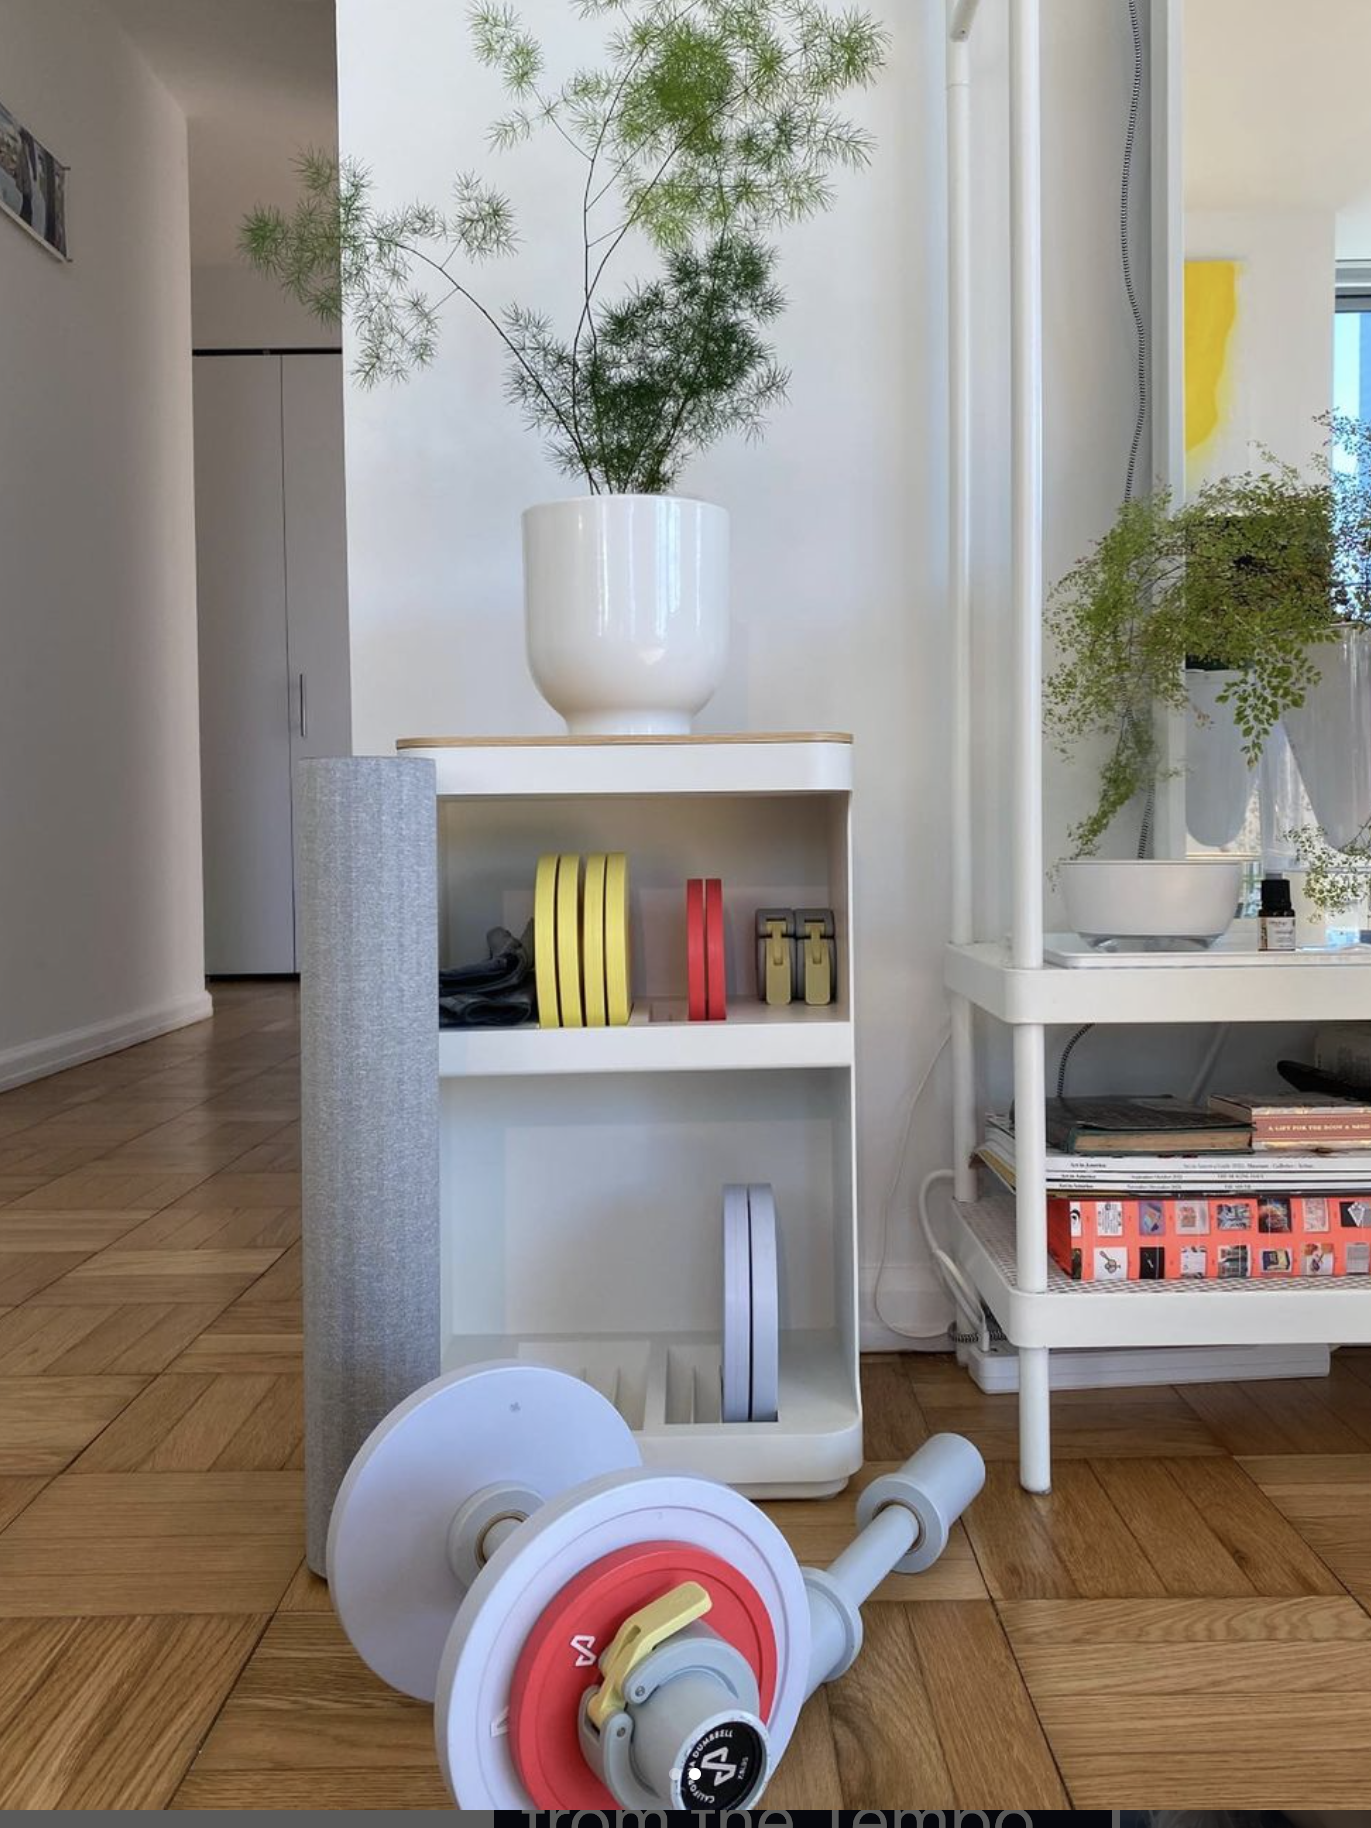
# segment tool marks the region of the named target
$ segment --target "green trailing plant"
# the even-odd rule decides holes
[[[1322,825],[1312,824],[1291,830],[1285,835],[1294,847],[1298,867],[1305,871],[1304,892],[1307,899],[1329,917],[1342,914],[1364,902],[1371,884],[1371,821],[1368,821],[1347,845],[1334,847]]]
[[[1156,709],[1187,709],[1186,667],[1232,671],[1217,701],[1229,707],[1251,762],[1286,709],[1299,706],[1319,675],[1317,648],[1345,620],[1371,617],[1371,495],[1336,468],[1335,448],[1368,429],[1330,416],[1321,422],[1330,436],[1309,477],[1267,455],[1267,468],[1207,482],[1179,505],[1165,488],[1124,504],[1104,537],[1059,583],[1049,599],[1047,623],[1061,658],[1044,688],[1047,728],[1060,751],[1068,756],[1083,739],[1103,737],[1108,744],[1096,807],[1069,834],[1075,856],[1093,855],[1115,818],[1162,773]]]
[[[246,257],[326,321],[350,320],[363,382],[405,377],[434,359],[441,310],[454,297],[477,312],[505,346],[509,394],[565,473],[583,475],[591,492],[665,492],[692,456],[727,433],[758,437],[789,380],[767,335],[784,306],[770,234],[832,205],[834,173],[868,164],[871,136],[838,110],[842,97],[873,82],[884,64],[888,37],[872,18],[859,10],[832,11],[819,0],[576,0],[575,11],[610,26],[602,62],[555,83],[548,78],[543,48],[508,5],[481,3],[469,14],[473,52],[500,79],[509,107],[489,132],[496,151],[551,131],[575,163],[581,256],[570,329],[523,305],[492,306],[476,295],[471,268],[518,247],[514,209],[506,196],[474,172],[459,175],[446,208],[420,202],[383,208],[365,167],[311,152],[300,163],[302,194],[293,212],[259,206],[243,224],[241,244]],[[606,295],[621,263],[647,252],[660,270]]]
[[[1342,413],[1329,413],[1319,420],[1328,437],[1325,473],[1329,492],[1335,563],[1334,614],[1338,625],[1371,623],[1371,424]],[[1294,847],[1299,867],[1306,871],[1304,891],[1309,901],[1330,917],[1345,913],[1365,900],[1371,883],[1371,824],[1369,820],[1346,845],[1334,846],[1322,825],[1308,824],[1285,834]]]

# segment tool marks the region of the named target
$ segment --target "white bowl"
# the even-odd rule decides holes
[[[1061,863],[1060,870],[1068,923],[1085,941],[1096,946],[1111,942],[1152,947],[1166,942],[1210,945],[1225,932],[1236,915],[1242,887],[1242,862],[1228,859],[1150,860],[1085,859]]]

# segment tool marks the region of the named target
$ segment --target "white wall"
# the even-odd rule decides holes
[[[1233,402],[1231,432],[1222,433],[1222,450],[1205,445],[1203,471],[1207,476],[1260,465],[1259,446],[1300,467],[1307,466],[1323,439],[1314,419],[1332,404],[1335,246],[1335,218],[1332,210],[1190,210],[1185,211],[1186,259],[1231,259],[1243,262],[1239,278],[1235,397]]]
[[[894,53],[883,84],[857,105],[880,141],[873,169],[840,183],[836,213],[786,234],[782,278],[792,302],[776,338],[793,374],[791,396],[762,447],[722,446],[691,467],[682,486],[726,504],[733,516],[735,627],[730,677],[700,720],[701,729],[848,727],[857,737],[860,996],[861,1193],[869,1288],[911,1094],[946,1027],[942,972],[948,866],[944,182],[942,5],[886,3]],[[551,470],[502,397],[501,361],[479,325],[451,316],[436,367],[399,390],[348,393],[348,452],[354,724],[358,752],[383,752],[406,732],[552,732],[560,726],[527,679],[522,647],[518,515],[524,504],[574,490]],[[1045,0],[1044,26],[1047,339],[1047,570],[1057,576],[1101,533],[1119,501],[1132,419],[1134,346],[1118,268],[1118,183],[1132,55],[1124,0]],[[975,584],[982,631],[978,696],[984,816],[978,831],[984,934],[1005,925],[1001,862],[1009,842],[1004,757],[1010,707],[1002,650],[1007,590],[1007,185],[1005,156],[1006,0],[988,0],[975,39],[978,504]],[[372,166],[385,198],[442,197],[454,171],[492,165],[482,137],[499,97],[467,53],[463,12],[440,0],[339,0],[340,146]],[[523,204],[527,253],[517,268],[490,268],[483,287],[498,303],[515,296],[565,311],[569,171],[555,144],[541,141],[499,161],[500,182]],[[892,1269],[881,1305],[911,1331],[933,1334],[947,1319],[909,1222],[913,1188],[924,1169],[948,1164],[949,1128],[942,1072],[919,1111],[890,1220]],[[1119,1033],[1099,1038],[1097,1059],[1169,1085],[1203,1043],[1193,1034],[1163,1050]],[[1050,775],[1049,855],[1092,798],[1089,766]],[[562,57],[574,36],[563,0],[531,0],[522,10]],[[1136,177],[1145,204],[1145,155]]]
[[[342,340],[340,327],[325,325],[304,306],[284,292],[278,284],[242,262],[194,266],[191,277],[193,342],[196,350],[223,349],[337,348]]]
[[[0,414],[0,551],[2,555],[0,692],[0,1085],[206,1014],[202,966],[186,137],[183,117],[97,0],[0,0],[4,102],[72,168],[67,191],[71,265],[61,265],[11,223],[0,219]]]
[[[1371,64],[1371,6],[1360,0],[1188,0],[1183,9],[1185,162],[1184,181],[1186,207],[1198,210],[1333,211],[1337,218],[1337,258],[1350,261],[1371,258],[1371,120],[1366,107],[1366,73]]]

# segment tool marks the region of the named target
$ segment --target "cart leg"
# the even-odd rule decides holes
[[[1018,1350],[1020,1483],[1028,1492],[1047,1493],[1051,1488],[1049,1353],[1047,1347],[1031,1347]]]
[[[1041,1025],[1023,1025],[1014,1030],[1016,1157],[1016,1277],[1020,1291],[1039,1294],[1047,1288],[1048,1262],[1046,1230],[1045,1031]],[[1050,1414],[1048,1350],[1045,1346],[1027,1347],[1017,1341],[1019,1370],[1020,1477],[1025,1490],[1044,1493],[1050,1489]]]

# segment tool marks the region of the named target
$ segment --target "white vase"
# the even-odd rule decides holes
[[[1308,693],[1303,706],[1285,712],[1283,720],[1315,817],[1335,847],[1351,842],[1371,818],[1371,629],[1358,627],[1342,629],[1334,640],[1318,644],[1309,651],[1322,676]]]
[[[1200,845],[1219,849],[1231,843],[1241,830],[1250,799],[1255,769],[1244,754],[1242,736],[1234,720],[1231,704],[1219,704],[1219,695],[1236,677],[1231,670],[1186,669],[1186,688],[1189,701],[1186,736],[1186,817],[1189,833]]]
[[[674,496],[598,495],[531,506],[522,516],[527,654],[534,683],[575,735],[688,735],[693,718],[717,689],[727,661],[729,625],[729,524],[727,512],[717,505]]]

